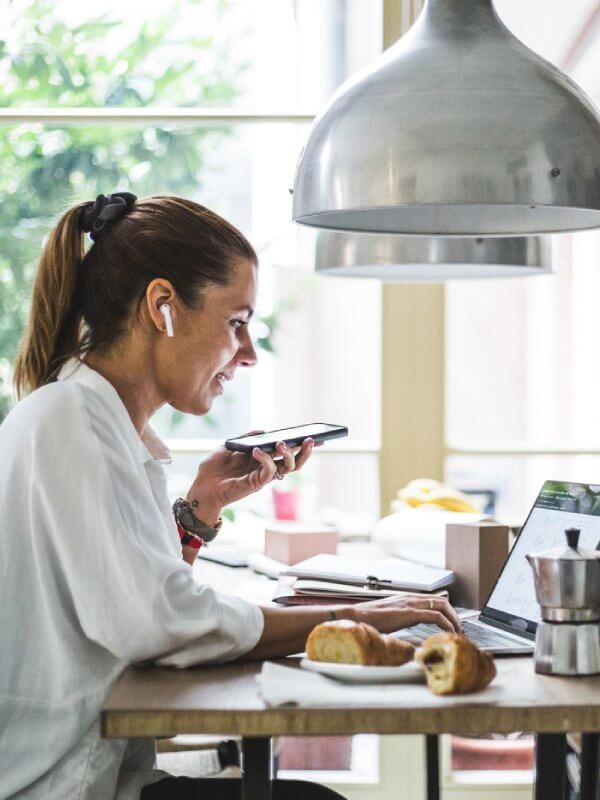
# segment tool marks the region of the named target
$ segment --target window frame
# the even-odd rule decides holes
[[[315,112],[293,111],[276,112],[267,110],[249,110],[229,108],[147,107],[141,108],[97,107],[60,108],[42,107],[31,109],[24,107],[0,108],[0,126],[24,124],[112,126],[122,124],[133,124],[189,126],[195,124],[205,127],[217,127],[227,124],[259,125],[267,123],[284,125],[313,123],[316,116]],[[223,444],[220,439],[182,437],[167,437],[165,442],[173,454],[206,455]],[[331,442],[324,452],[331,455],[348,454],[380,454],[381,443],[373,439],[350,440]]]

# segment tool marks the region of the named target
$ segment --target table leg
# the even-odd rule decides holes
[[[425,736],[426,742],[426,796],[427,800],[440,800],[439,777],[439,736],[434,734]]]
[[[600,800],[600,776],[599,746],[600,734],[584,733],[582,737],[581,764],[581,779],[580,800]]]
[[[272,792],[272,758],[271,737],[248,738],[244,737],[242,741],[242,800],[271,800]]]
[[[535,793],[535,800],[566,800],[566,761],[567,747],[565,734],[537,734],[536,738]]]

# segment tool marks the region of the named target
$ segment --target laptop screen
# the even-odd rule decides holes
[[[500,574],[481,615],[488,622],[496,622],[520,632],[534,633],[541,618],[540,611],[536,598],[532,569],[525,557],[528,553],[536,553],[557,547],[567,546],[564,531],[569,528],[580,528],[580,544],[583,548],[596,549],[600,542],[600,485],[592,485],[553,481],[545,482]]]

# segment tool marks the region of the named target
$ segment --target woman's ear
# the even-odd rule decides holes
[[[162,279],[155,279],[148,284],[145,295],[145,306],[152,325],[157,330],[172,335],[172,331],[177,312],[176,309],[176,294],[172,285],[168,280]],[[168,305],[168,320],[166,312],[160,308],[165,305]],[[171,325],[169,331],[168,322],[169,318]]]

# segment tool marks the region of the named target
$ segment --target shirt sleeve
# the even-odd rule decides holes
[[[61,395],[68,426],[47,428],[36,437],[37,469],[31,489],[31,524],[37,527],[39,543],[62,597],[62,606],[88,637],[127,663],[149,660],[180,667],[198,663],[213,663],[232,659],[252,649],[260,638],[265,620],[259,608],[235,597],[222,594],[195,581],[191,567],[174,553],[166,523],[153,494],[142,463],[132,455],[112,428],[107,408],[102,408],[102,398],[92,390],[71,384]]]

